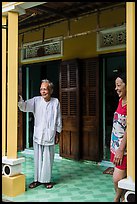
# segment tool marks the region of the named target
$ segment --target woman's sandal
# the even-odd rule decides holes
[[[31,187],[31,189],[36,187],[40,185],[41,185],[41,183],[37,181],[35,182],[36,181],[32,182],[29,186],[30,189]]]
[[[46,183],[44,184],[47,189],[49,189],[53,187],[53,185],[50,181],[49,183]]]

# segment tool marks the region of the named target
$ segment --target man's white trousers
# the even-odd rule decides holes
[[[40,145],[35,142],[33,142],[34,152],[34,181],[37,181],[43,183],[49,183],[51,180],[52,173],[52,169],[54,158],[54,145],[48,146]]]

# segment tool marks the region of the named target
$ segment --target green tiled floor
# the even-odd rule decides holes
[[[107,174],[103,174],[103,171],[108,167],[102,166],[93,162],[80,162],[66,159],[62,159],[55,157],[54,163],[53,167],[52,180],[55,184],[52,189],[46,189],[43,184],[34,189],[29,189],[28,186],[33,180],[33,155],[20,154],[25,157],[25,161],[22,165],[22,171],[26,176],[26,191],[22,194],[15,197],[8,197],[4,195],[1,198],[7,200],[15,202],[113,202],[114,194],[115,194],[113,185],[112,176]]]

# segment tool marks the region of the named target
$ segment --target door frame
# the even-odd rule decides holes
[[[111,53],[103,54],[99,55],[99,59],[100,75],[100,82],[101,80],[100,87],[100,96],[101,94],[100,99],[101,97],[100,104],[100,108],[101,106],[100,110],[102,110],[102,114],[99,116],[101,116],[100,121],[100,128],[101,126],[100,130],[101,132],[99,133],[103,135],[103,148],[102,146],[103,154],[103,160],[107,160],[108,161],[106,157],[107,152],[106,149],[106,141],[105,143],[106,137],[105,139],[106,135],[106,106],[105,108],[106,104],[106,95],[105,97],[106,91],[106,86],[105,84],[107,68],[106,69],[107,63],[106,64],[107,59],[108,59],[112,57],[116,57],[125,56],[125,60],[126,58],[126,51],[120,51],[122,52]]]
[[[31,88],[30,85],[30,74],[29,70],[31,67],[31,71],[34,64],[34,66],[40,66],[40,73],[42,69],[42,65],[43,65],[49,62],[52,63],[52,61],[47,61],[45,62],[41,62],[37,63],[29,64],[22,65],[22,80],[24,80],[22,91],[22,93],[21,93],[25,100],[29,99],[30,98],[30,94],[29,89]],[[29,114],[31,113],[27,112],[22,116],[23,118],[23,128],[22,132],[24,132],[21,134],[26,136],[24,137],[22,136],[21,140],[23,141],[23,145],[24,144],[22,149],[32,150],[33,149],[30,145],[30,141],[29,143],[30,138],[29,133],[30,135],[29,130],[30,126],[29,121],[30,120],[29,117],[30,117]],[[60,62],[61,64],[61,60],[60,59],[55,61],[57,61],[57,65],[58,67]],[[54,60],[53,63],[56,63]],[[34,68],[35,70],[35,67]],[[59,76],[58,77],[59,79]],[[59,99],[59,96],[58,97]]]

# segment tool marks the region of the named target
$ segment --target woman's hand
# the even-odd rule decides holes
[[[121,165],[122,163],[124,153],[126,146],[127,138],[127,134],[126,129],[124,135],[124,136],[121,142],[119,147],[116,151],[113,162],[115,165]]]
[[[116,165],[117,167],[117,165],[121,165],[122,163],[124,152],[124,150],[122,150],[119,148],[118,148],[115,154],[113,162],[115,166]]]

